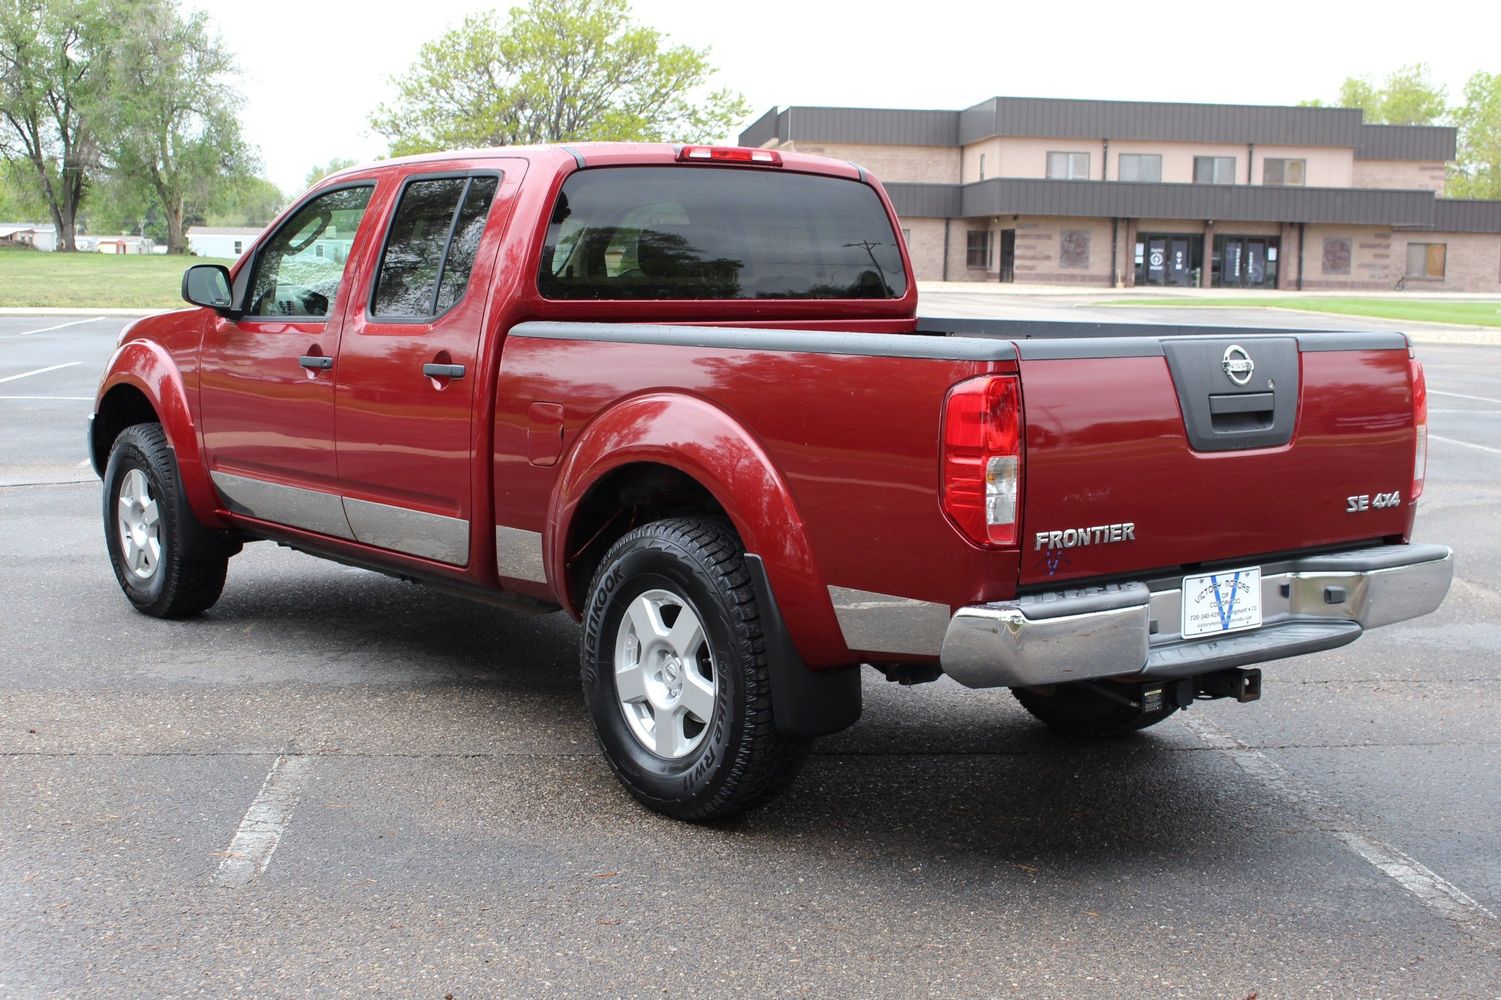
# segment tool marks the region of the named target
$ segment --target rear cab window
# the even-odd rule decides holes
[[[898,237],[876,191],[862,182],[820,175],[738,168],[642,166],[591,168],[572,173],[564,183],[547,230],[537,285],[544,298],[562,300],[900,299],[909,286]]]

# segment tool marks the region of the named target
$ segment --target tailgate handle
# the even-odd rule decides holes
[[[1274,394],[1270,392],[1210,395],[1209,399],[1211,415],[1217,415],[1248,413],[1256,413],[1270,411],[1274,408]]]
[[[1274,420],[1274,392],[1258,392],[1257,393],[1213,394],[1208,397],[1212,430],[1218,434],[1230,434],[1266,431],[1272,427]]]

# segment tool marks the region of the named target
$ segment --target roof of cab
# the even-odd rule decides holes
[[[663,165],[679,163],[677,156],[683,144],[618,142],[578,142],[580,143],[496,147],[418,154],[367,163],[342,170],[319,181],[319,185],[379,169],[398,167],[407,173],[414,168],[444,165],[462,161],[472,163],[519,157],[543,165],[594,167],[598,166]],[[760,169],[822,174],[850,179],[860,179],[864,171],[847,161],[796,152],[778,150],[783,165],[779,167],[761,164],[683,163],[685,167],[723,167],[729,169]]]

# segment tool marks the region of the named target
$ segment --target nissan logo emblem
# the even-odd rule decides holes
[[[1247,385],[1250,381],[1254,372],[1255,366],[1245,349],[1238,345],[1231,345],[1225,350],[1221,367],[1232,383],[1239,386]]]

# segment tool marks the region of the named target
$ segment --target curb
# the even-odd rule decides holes
[[[141,317],[175,310],[160,308],[121,308],[57,307],[0,307],[0,317],[9,316],[21,317],[32,316],[114,317]]]

